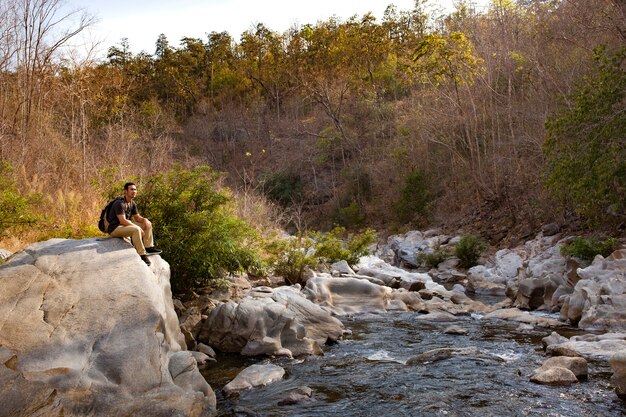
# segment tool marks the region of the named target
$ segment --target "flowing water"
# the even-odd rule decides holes
[[[218,395],[218,416],[368,416],[378,417],[397,416],[619,416],[626,415],[626,403],[617,398],[609,382],[611,371],[607,364],[590,362],[588,380],[569,386],[548,386],[531,383],[528,376],[547,358],[541,347],[541,338],[550,334],[552,330],[538,329],[527,331],[518,330],[518,323],[482,320],[476,315],[459,317],[454,322],[438,323],[419,320],[420,314],[403,312],[377,315],[360,315],[341,319],[351,334],[336,344],[325,347],[325,355],[295,359],[278,359],[244,358],[237,355],[218,356],[218,364],[205,372],[205,376]],[[287,373],[284,379],[269,386],[242,391],[237,398],[224,398],[220,389],[250,364],[270,362],[282,366]],[[461,355],[418,365],[406,365],[408,359],[431,349],[477,347],[481,354]],[[288,392],[300,386],[310,387],[313,392],[312,398],[293,405],[278,405]],[[463,336],[446,334],[442,331],[452,323],[469,331]]]

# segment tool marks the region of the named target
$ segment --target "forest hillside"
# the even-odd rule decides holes
[[[454,11],[441,17],[429,14],[426,1],[416,0],[413,10],[399,10],[391,4],[381,20],[369,14],[341,20],[335,18],[299,25],[281,34],[260,23],[236,40],[232,34],[209,32],[206,38],[156,39],[154,52],[133,54],[126,39],[108,49],[107,59],[72,59],[72,39],[94,22],[85,11],[63,15],[60,0],[0,0],[0,229],[2,246],[13,250],[42,237],[80,237],[98,234],[95,224],[110,188],[130,177],[141,181],[161,173],[207,166],[223,174],[210,177],[221,187],[228,187],[238,214],[255,226],[277,224],[291,231],[328,230],[337,224],[351,230],[372,227],[383,233],[436,226],[474,231],[494,244],[526,238],[547,223],[617,235],[624,234],[626,175],[626,4],[621,0],[496,0],[481,13],[459,0]]]

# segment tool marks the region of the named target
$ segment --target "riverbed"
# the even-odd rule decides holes
[[[514,322],[483,320],[480,315],[462,316],[451,322],[431,322],[422,314],[411,312],[392,312],[383,314],[364,314],[341,318],[349,333],[337,343],[324,347],[324,355],[293,359],[244,358],[238,355],[219,355],[217,364],[203,373],[218,395],[218,416],[510,416],[626,416],[626,404],[616,396],[610,384],[611,369],[606,363],[589,362],[589,377],[579,383],[567,386],[548,386],[531,383],[528,376],[547,358],[542,349],[541,339],[551,333],[550,329],[523,330]],[[234,398],[224,398],[220,389],[246,367],[255,363],[272,363],[286,368],[285,379],[268,386],[244,391]],[[416,365],[406,365],[408,359],[426,351],[440,348],[477,348],[480,354],[461,355]],[[288,392],[300,386],[308,386],[313,392],[311,398],[292,405],[278,405]],[[452,323],[467,330],[467,335],[448,334],[443,331]],[[558,330],[568,337],[577,333],[576,329]]]

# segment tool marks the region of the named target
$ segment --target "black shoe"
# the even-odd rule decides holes
[[[151,265],[151,261],[149,259],[147,255],[140,255],[140,257],[146,264],[146,265],[150,266]]]
[[[149,254],[158,254],[162,253],[162,250],[154,247],[149,247],[151,248],[146,248],[146,252]]]

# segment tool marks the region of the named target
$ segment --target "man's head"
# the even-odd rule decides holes
[[[124,186],[124,198],[128,201],[133,200],[137,193],[137,188],[134,182],[127,182]]]

